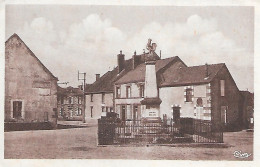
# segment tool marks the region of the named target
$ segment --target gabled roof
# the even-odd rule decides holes
[[[185,67],[179,68],[175,70],[165,70],[161,75],[163,76],[164,80],[162,80],[159,86],[162,87],[173,86],[177,86],[193,84],[199,84],[208,83],[212,81],[217,74],[220,69],[226,64],[222,63],[220,64],[212,64],[197,66]],[[208,77],[206,77],[206,68],[208,68]]]
[[[114,82],[123,76],[129,71],[132,69],[132,58],[130,59],[125,61],[125,69],[118,74],[118,67],[115,68],[111,71],[109,71],[107,72],[96,81],[92,84],[90,84],[86,87],[86,91],[85,91],[87,94],[92,93],[96,93],[111,92],[112,94],[114,87]]]
[[[28,50],[31,55],[32,56],[37,60],[42,67],[45,72],[46,72],[52,77],[56,80],[58,80],[58,78],[53,75],[43,64],[35,55],[30,49],[23,41],[15,32],[11,37],[10,36],[6,42],[5,41],[5,45],[6,45],[8,41],[14,38],[17,38],[18,41],[22,41],[20,42],[23,43]]]
[[[114,83],[116,84],[132,83],[137,82],[144,82],[145,80],[145,73],[146,67],[145,63],[143,63],[139,65],[134,69],[130,71],[125,75],[121,78]],[[161,59],[156,61],[155,68],[156,72],[157,72],[165,67],[176,59],[180,59],[176,56],[174,57],[167,58],[165,59]]]

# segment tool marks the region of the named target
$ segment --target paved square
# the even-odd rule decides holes
[[[253,132],[248,132],[244,131],[238,132],[228,132],[224,133],[224,142],[232,146],[228,148],[205,148],[197,147],[193,148],[187,147],[149,146],[151,147],[110,147],[97,147],[97,126],[92,126],[90,127],[70,129],[27,131],[5,132],[5,150],[4,148],[5,159],[10,159],[14,158],[21,159],[38,159],[42,158],[47,159],[118,159],[157,159],[180,160],[253,160]],[[246,152],[252,154],[249,158],[243,159],[236,158],[232,155],[234,151],[242,151],[242,153]]]

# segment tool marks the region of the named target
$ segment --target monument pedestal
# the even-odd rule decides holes
[[[160,117],[160,106],[161,102],[162,102],[160,98],[156,97],[157,98],[143,98],[145,99],[141,101],[141,104],[146,106],[144,116],[143,114],[142,122],[145,123],[161,123],[162,121]]]

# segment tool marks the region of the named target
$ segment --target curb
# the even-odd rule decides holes
[[[129,144],[123,145],[97,145],[97,147],[153,147],[158,146],[175,147],[183,147],[198,148],[196,147],[205,148],[227,148],[232,147],[232,145],[224,143],[187,143],[183,144],[141,144],[143,145],[139,144],[140,145],[136,144],[134,145]]]

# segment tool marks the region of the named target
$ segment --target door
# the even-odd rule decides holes
[[[13,101],[13,118],[21,118],[22,116],[22,101]]]
[[[226,124],[227,122],[227,108],[229,107],[225,106],[221,106],[221,122]]]
[[[176,124],[180,124],[180,107],[173,107],[173,122]]]
[[[121,117],[122,121],[125,121],[126,119],[126,106],[124,105],[120,106],[122,107],[121,112]]]
[[[141,117],[140,106],[141,105],[134,105],[133,108],[133,119],[135,123],[138,119],[139,121]]]

